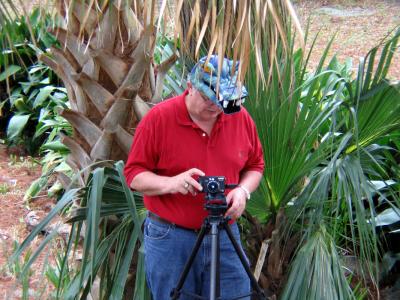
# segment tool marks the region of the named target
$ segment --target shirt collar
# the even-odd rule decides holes
[[[183,93],[177,97],[179,98],[175,107],[176,117],[179,125],[193,126],[195,124],[194,123],[190,117],[189,112],[188,112],[185,100],[186,95],[190,92],[186,89]],[[226,116],[223,112],[218,115],[218,116],[216,124],[225,122],[226,120]]]

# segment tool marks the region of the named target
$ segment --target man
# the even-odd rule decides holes
[[[207,214],[204,208],[204,194],[200,193],[203,187],[197,181],[199,176],[225,176],[228,184],[239,183],[238,187],[227,192],[226,199],[229,206],[226,215],[233,220],[230,225],[237,241],[241,243],[238,228],[233,221],[239,218],[245,209],[246,202],[261,180],[264,167],[262,151],[254,123],[246,110],[241,108],[241,104],[248,91],[236,81],[238,63],[233,66],[233,61],[225,59],[221,70],[219,91],[217,95],[218,57],[213,55],[209,60],[202,58],[189,75],[187,90],[181,95],[158,104],[143,118],[136,130],[132,147],[125,169],[125,174],[129,187],[144,194],[144,203],[149,212],[144,228],[145,240],[145,266],[148,285],[155,300],[169,299],[171,291],[175,286],[197,238],[197,232]],[[249,279],[225,231],[220,233],[220,265],[221,299],[231,299],[250,292],[250,284]],[[206,235],[183,287],[183,291],[208,297],[210,280],[210,236]],[[195,299],[184,294],[178,299]]]

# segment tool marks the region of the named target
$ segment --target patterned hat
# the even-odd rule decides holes
[[[206,57],[201,58],[197,64],[193,68],[189,75],[188,79],[196,89],[222,109],[227,114],[231,114],[240,111],[241,104],[244,102],[244,98],[248,96],[248,93],[246,89],[237,79],[237,77],[239,62],[236,62],[234,69],[234,73],[232,74],[233,61],[228,59],[224,58],[220,77],[219,93],[216,95],[218,72],[218,55],[212,55],[206,65]]]

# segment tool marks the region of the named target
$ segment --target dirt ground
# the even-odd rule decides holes
[[[318,64],[320,58],[324,50],[332,37],[336,35],[329,53],[329,57],[336,53],[338,58],[341,63],[345,62],[346,58],[352,58],[353,66],[353,70],[357,69],[360,57],[364,57],[370,49],[377,45],[386,36],[395,28],[400,26],[400,0],[394,0],[379,1],[365,0],[324,0],[320,1],[302,0],[296,0],[294,4],[303,27],[305,29],[309,20],[309,31],[306,48],[309,49],[312,42],[318,32],[319,36],[314,47],[310,60],[310,67],[315,68]],[[400,51],[398,47],[391,69],[389,71],[390,78],[400,80]]]
[[[295,7],[299,15],[302,25],[306,26],[308,18],[310,22],[310,29],[307,46],[309,50],[310,42],[320,29],[320,33],[311,57],[310,65],[311,69],[316,66],[322,53],[331,37],[336,34],[330,54],[336,53],[342,64],[348,56],[353,59],[353,66],[356,70],[359,57],[363,56],[395,27],[400,25],[400,1],[357,1],[345,0],[319,1],[295,1]],[[8,154],[4,145],[0,145],[0,244],[1,248],[0,259],[0,299],[20,299],[22,294],[20,284],[15,281],[15,272],[8,267],[6,263],[12,250],[14,241],[21,243],[23,239],[28,233],[24,218],[30,210],[35,210],[40,218],[50,211],[54,201],[44,197],[34,200],[28,208],[22,199],[25,191],[33,180],[40,176],[40,167],[30,158],[22,158]],[[46,290],[44,284],[43,269],[44,261],[51,258],[42,256],[32,268],[34,272],[31,281],[30,299],[43,299],[43,295],[37,292],[42,289]],[[392,78],[400,79],[400,54],[399,52],[389,73]],[[39,240],[33,244],[38,245]]]
[[[18,155],[10,155],[7,151],[5,145],[0,145],[0,299],[21,299],[22,293],[21,285],[15,279],[16,271],[7,266],[7,261],[13,249],[13,244],[16,242],[21,243],[29,232],[24,219],[30,211],[34,211],[39,218],[42,217],[50,211],[54,201],[45,197],[41,197],[27,205],[23,199],[24,193],[30,185],[32,181],[39,177],[41,173],[40,166],[31,157],[21,157]],[[32,268],[32,274],[30,282],[29,299],[40,299],[41,292],[46,292],[46,286],[43,277],[44,272],[43,268],[45,261],[52,258],[46,255],[42,255]],[[33,243],[34,247],[39,246],[40,238]]]

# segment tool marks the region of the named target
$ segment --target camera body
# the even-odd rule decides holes
[[[200,176],[198,181],[202,187],[202,192],[205,193],[205,206],[204,204],[205,209],[209,211],[210,216],[219,216],[224,215],[228,207],[226,200],[225,193],[226,189],[230,189],[235,188],[238,184],[226,184],[226,180],[224,176]]]
[[[213,195],[222,194],[224,194],[225,190],[225,177],[223,176],[200,176],[199,178],[199,182],[203,188],[202,192]]]

